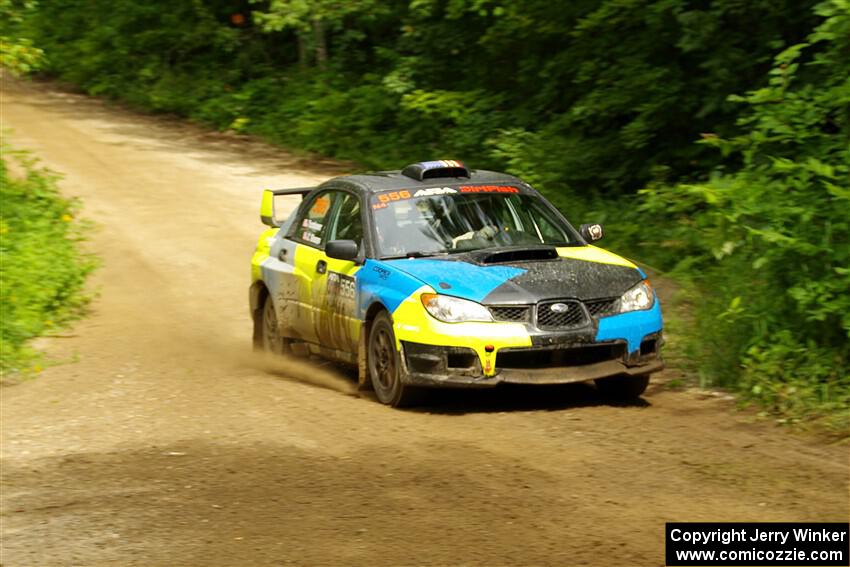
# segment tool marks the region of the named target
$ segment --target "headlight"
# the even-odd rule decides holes
[[[421,300],[428,313],[437,319],[442,321],[451,323],[471,321],[488,322],[492,322],[493,319],[488,309],[482,305],[475,302],[444,295],[426,293],[421,295]]]
[[[644,280],[623,294],[620,299],[620,312],[626,312],[649,309],[654,305],[655,295],[651,285],[648,280]]]

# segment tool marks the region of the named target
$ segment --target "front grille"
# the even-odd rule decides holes
[[[585,302],[585,304],[592,317],[603,317],[609,315],[614,314],[617,306],[617,298],[611,299],[594,300]]]
[[[489,308],[494,320],[506,322],[527,322],[530,318],[530,312],[531,310],[529,306],[495,306]]]
[[[583,326],[587,321],[587,317],[585,311],[580,302],[568,300],[562,301],[551,301],[539,303],[537,309],[537,327],[543,330],[555,330],[573,328]],[[566,310],[560,311],[557,306],[565,306]],[[556,310],[552,310],[554,305]]]
[[[553,300],[537,304],[537,327],[543,330],[555,330],[568,329],[583,326],[588,322],[588,315],[597,318],[615,314],[618,300],[614,298],[593,300],[583,303],[587,310],[586,312],[581,302],[574,300]],[[532,317],[532,307],[528,305],[515,305],[513,306],[490,306],[489,309],[495,321],[502,322],[529,322]],[[551,307],[556,304],[562,304],[568,307],[564,312],[551,311]]]

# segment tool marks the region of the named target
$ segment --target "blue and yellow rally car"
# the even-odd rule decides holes
[[[411,403],[420,387],[489,387],[500,383],[549,384],[594,380],[600,390],[615,397],[640,397],[652,373],[661,370],[662,317],[658,300],[644,272],[628,260],[589,244],[604,235],[600,224],[582,225],[578,231],[530,185],[515,177],[491,171],[471,170],[454,159],[411,164],[402,170],[333,178],[317,187],[264,191],[260,218],[272,228],[262,234],[252,260],[250,304],[256,346],[275,353],[315,354],[359,366],[360,386],[372,386],[379,401],[396,407]],[[285,220],[275,217],[275,199],[284,195],[302,195],[301,205]]]

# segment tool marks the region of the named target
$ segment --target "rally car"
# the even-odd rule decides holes
[[[255,346],[276,353],[315,354],[357,366],[361,387],[372,387],[379,401],[396,407],[412,403],[422,387],[491,387],[501,383],[552,384],[594,380],[600,390],[615,397],[634,398],[644,393],[650,374],[661,370],[662,318],[658,299],[644,272],[630,261],[589,243],[603,238],[603,226],[589,223],[576,230],[555,207],[523,180],[503,173],[470,169],[455,159],[410,164],[402,170],[338,177],[315,187],[264,191],[260,217],[269,228],[261,236],[252,259],[252,281],[249,294]],[[302,202],[285,220],[275,209],[278,197],[301,194]]]

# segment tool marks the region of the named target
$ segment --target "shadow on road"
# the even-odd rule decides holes
[[[452,388],[423,390],[422,401],[407,411],[446,415],[461,415],[475,413],[489,413],[527,411],[558,411],[576,408],[603,406],[643,408],[651,407],[651,403],[643,398],[632,400],[618,400],[602,395],[591,383],[573,383],[558,385],[526,385],[502,384],[494,388],[476,389]],[[266,357],[254,354],[255,360],[261,360],[263,370],[281,379],[292,380],[318,387],[360,397],[379,404],[371,390],[357,391],[357,368],[341,365],[314,357],[309,359],[290,357]]]
[[[480,390],[467,390],[459,389],[435,390],[428,392],[425,402],[413,410],[424,412],[447,415],[461,415],[471,413],[483,413],[525,411],[558,411],[584,407],[605,406],[632,407],[643,408],[651,406],[650,402],[642,398],[628,401],[613,400],[600,394],[591,384],[583,383],[558,385],[534,386],[504,384],[492,389]]]
[[[642,408],[650,407],[651,403],[643,398],[632,400],[619,400],[604,396],[590,383],[573,383],[558,385],[529,385],[501,384],[495,388],[473,389],[457,388],[425,389],[420,403],[406,411],[446,415],[461,415],[473,413],[489,413],[527,411],[559,411],[577,408],[603,406]],[[308,359],[295,357],[271,357],[253,353],[253,362],[260,369],[280,379],[292,380],[317,387],[333,390],[351,396],[358,396],[374,403],[379,403],[371,390],[357,391],[357,369],[314,357]],[[649,394],[653,391],[651,384]]]

